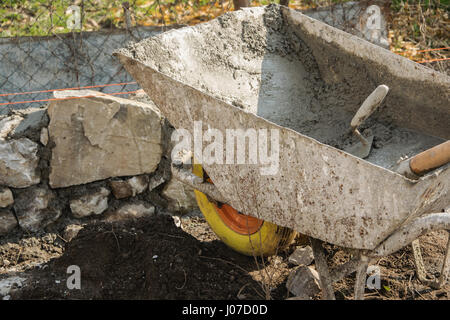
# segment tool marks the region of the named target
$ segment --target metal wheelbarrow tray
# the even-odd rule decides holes
[[[362,297],[368,259],[391,254],[431,230],[450,229],[450,214],[444,211],[450,204],[450,176],[449,163],[414,181],[395,172],[396,163],[401,157],[414,155],[450,138],[449,77],[394,54],[389,51],[285,7],[272,5],[267,7],[250,8],[226,14],[210,22],[167,32],[121,49],[115,54],[176,129],[185,129],[194,134],[194,121],[202,121],[203,129],[216,128],[226,135],[226,129],[277,129],[279,133],[279,160],[277,174],[269,175],[261,173],[262,164],[201,164],[214,183],[215,190],[211,191],[239,211],[295,230],[312,238],[313,247],[325,297],[334,298],[331,283],[357,269],[356,299]],[[348,133],[349,123],[361,103],[378,84],[386,84],[391,89],[383,104],[366,122],[363,133],[375,135],[374,148],[364,161],[341,150],[356,141]],[[327,269],[321,246],[322,241],[357,251],[356,257],[333,272]],[[446,254],[440,282],[445,282],[450,257]]]

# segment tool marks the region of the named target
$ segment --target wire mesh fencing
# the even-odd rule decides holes
[[[87,87],[95,86],[96,90],[107,93],[127,92],[136,90],[138,86],[117,61],[111,55],[114,50],[123,46],[132,41],[137,41],[169,29],[164,26],[165,20],[161,19],[162,27],[146,26],[145,16],[153,17],[152,23],[159,21],[158,14],[154,14],[156,6],[138,5],[149,1],[137,1],[130,2],[89,0],[75,1],[60,0],[42,1],[7,0],[2,2],[0,9],[0,114],[8,113],[12,109],[40,106],[52,97],[52,89]]]

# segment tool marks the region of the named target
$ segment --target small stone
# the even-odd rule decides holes
[[[5,235],[12,230],[17,226],[17,221],[12,212],[8,210],[1,210],[0,208],[0,235]]]
[[[129,197],[133,197],[143,192],[147,188],[148,184],[148,177],[144,175],[145,176],[137,176],[130,178],[126,180],[114,180],[110,181],[110,186],[112,190],[113,194],[116,199],[121,199]]]
[[[122,204],[119,208],[106,214],[105,221],[111,222],[116,221],[120,221],[124,220],[140,218],[146,216],[152,216],[155,212],[155,207],[149,204],[142,201],[136,201],[133,203],[126,203]]]
[[[302,298],[309,300],[321,291],[320,284],[319,276],[316,270],[310,267],[304,266],[303,265],[292,271],[289,276],[286,285],[287,289],[296,296]]]
[[[5,297],[9,296],[10,293],[12,289],[17,288],[22,288],[25,284],[26,279],[18,276],[10,276],[12,277],[5,278],[0,280],[0,296],[4,298]]]
[[[113,194],[116,199],[121,199],[129,197],[131,197],[133,193],[131,186],[125,181],[123,180],[114,180],[109,182],[109,184],[111,188]]]
[[[307,266],[311,264],[313,262],[314,258],[313,252],[311,247],[310,246],[307,246],[303,247],[297,247],[293,253],[289,256],[288,261],[288,262],[293,264],[296,265],[303,265]]]
[[[5,139],[9,134],[12,131],[18,126],[23,119],[23,118],[17,115],[11,115],[13,116],[6,117],[0,120],[0,139]]]
[[[69,242],[74,238],[76,237],[79,232],[79,231],[83,229],[83,226],[74,224],[73,224],[66,226],[66,227],[63,233],[63,238],[68,242]]]
[[[15,140],[0,140],[0,184],[16,188],[22,188],[37,184],[40,182],[40,176],[37,169],[39,159],[37,155],[38,149],[38,145],[27,138],[22,138]]]
[[[175,226],[179,228],[180,226],[181,228],[181,221],[180,217],[176,216],[173,216],[173,218]]]
[[[40,135],[40,142],[45,146],[47,145],[49,138],[48,129],[45,127],[44,126],[41,130]]]
[[[148,177],[144,175],[142,176],[136,176],[131,178],[127,180],[127,183],[131,186],[132,192],[132,196],[134,196],[141,193],[147,188],[148,184]]]
[[[163,175],[164,174],[157,174],[153,176],[150,179],[148,186],[148,190],[151,191],[153,190],[162,184],[166,181]]]
[[[56,196],[53,191],[44,186],[42,186],[29,188],[19,193],[19,194],[15,200],[14,209],[19,222],[20,227],[27,231],[31,231],[34,232],[45,227],[58,219],[61,214],[61,209],[56,206]]]
[[[48,122],[47,109],[45,108],[27,108],[29,109],[19,110],[20,114],[24,119],[14,129],[8,136],[14,139],[22,138],[26,137],[36,142],[39,137],[40,133],[42,127],[47,126]]]
[[[93,214],[98,215],[104,212],[108,207],[108,196],[111,192],[107,189],[103,187],[98,191],[70,201],[70,207],[73,215],[77,218],[82,218]]]
[[[188,212],[198,208],[194,193],[192,188],[188,186],[173,178],[168,183],[163,189],[162,194],[168,201],[168,208],[170,211],[181,212]]]
[[[5,187],[0,187],[0,207],[3,208],[4,208],[14,203],[14,200],[13,195],[10,189]]]
[[[246,295],[242,293],[238,293],[237,296],[238,299],[241,300],[245,300],[247,299],[247,295]]]

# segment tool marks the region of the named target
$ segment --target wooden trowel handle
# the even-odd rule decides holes
[[[450,162],[450,140],[427,150],[411,158],[410,163],[410,169],[416,174],[420,175],[426,173],[426,172],[444,165]]]
[[[353,131],[375,111],[381,103],[388,93],[389,89],[386,85],[379,85],[365,100],[360,107],[354,116],[351,121],[351,127]]]

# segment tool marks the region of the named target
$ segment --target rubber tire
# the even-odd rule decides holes
[[[194,189],[197,203],[208,224],[218,237],[228,246],[234,250],[245,255],[252,256],[269,256],[275,254],[289,245],[296,236],[296,232],[288,228],[278,226],[265,220],[258,231],[250,235],[245,235],[238,233],[227,226],[218,214],[213,203],[209,201],[206,195]],[[194,164],[193,169],[193,173],[203,179],[203,170],[202,166],[198,164]]]

